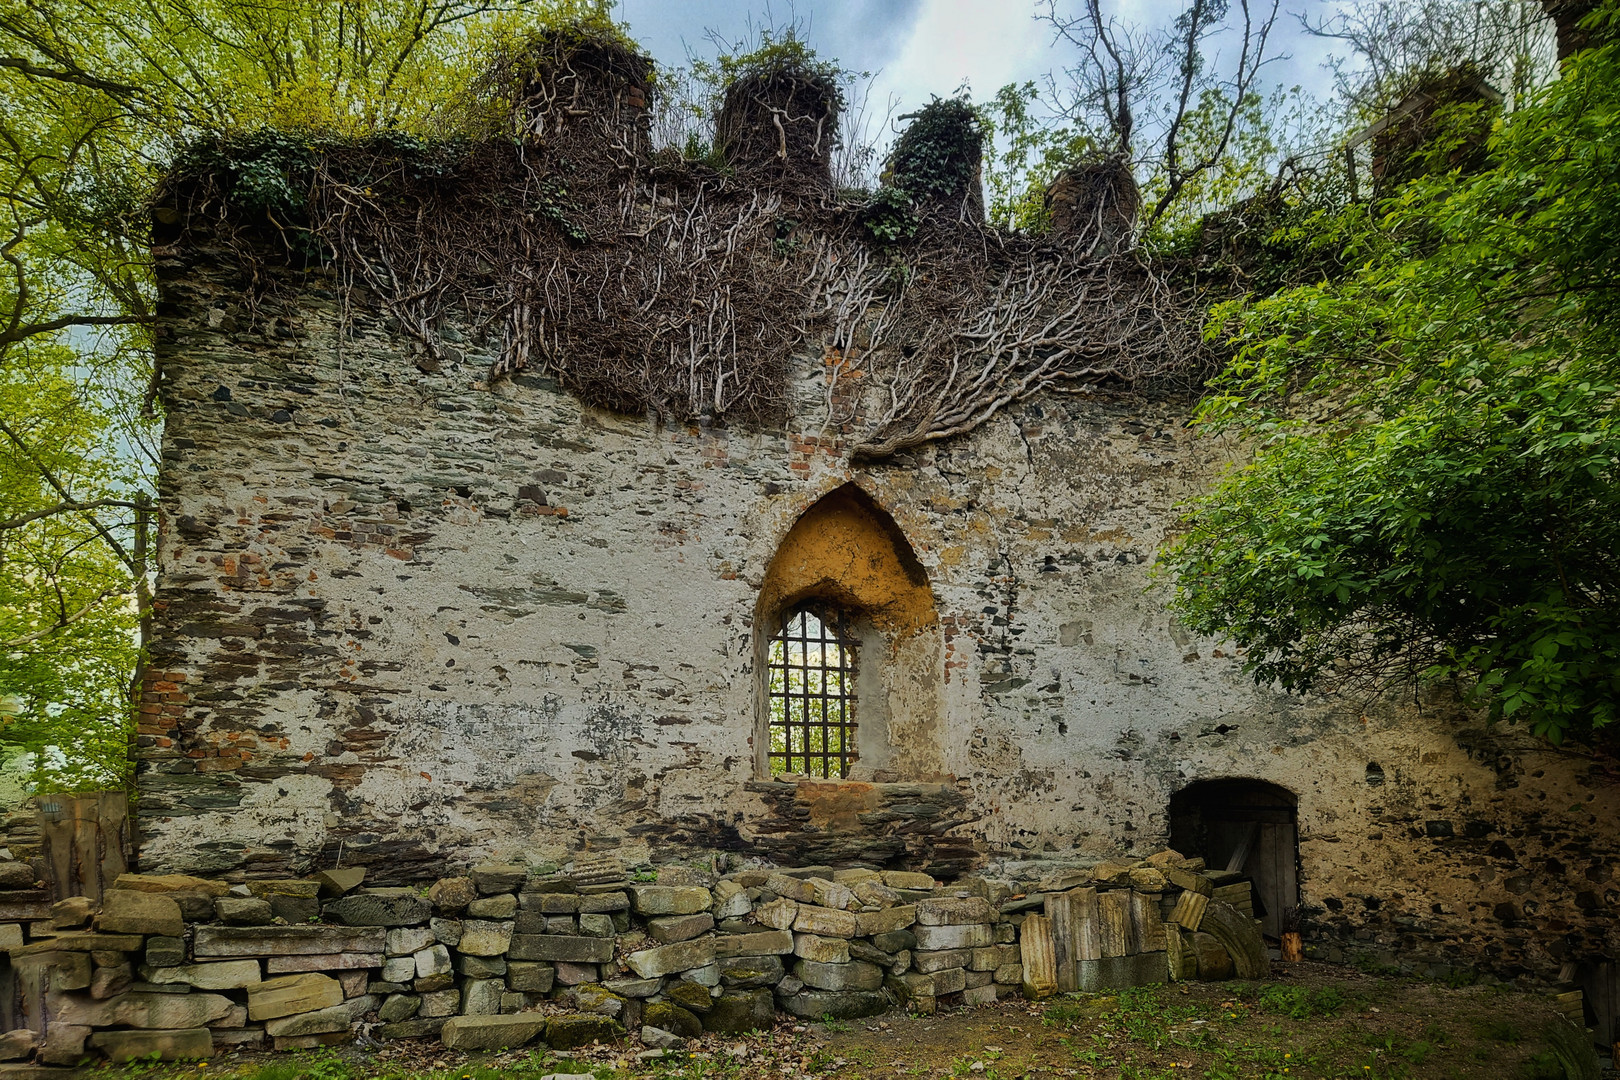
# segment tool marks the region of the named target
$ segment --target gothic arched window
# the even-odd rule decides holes
[[[790,773],[815,777],[846,778],[857,755],[855,703],[857,636],[850,613],[836,607],[812,603],[795,606],[784,616],[781,628],[770,641],[768,654],[769,768],[771,775]]]

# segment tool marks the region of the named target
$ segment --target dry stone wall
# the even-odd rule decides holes
[[[580,860],[562,872],[537,873],[522,864],[481,864],[423,889],[363,886],[364,870],[339,868],[302,879],[267,879],[236,885],[183,875],[122,875],[98,905],[83,897],[0,900],[0,932],[9,956],[19,1026],[0,1037],[0,1061],[36,1056],[47,1065],[75,1065],[85,1058],[201,1058],[232,1049],[299,1050],[368,1038],[437,1038],[454,1050],[490,1050],[541,1041],[558,1050],[631,1038],[659,1051],[699,1036],[772,1029],[780,1012],[802,1019],[871,1017],[900,1005],[930,1015],[942,1005],[983,1005],[1021,993],[1037,998],[1062,990],[1119,988],[1193,977],[1218,978],[1266,974],[1265,950],[1253,919],[1233,913],[1233,952],[1199,931],[1210,886],[1200,863],[1166,852],[1138,865],[1107,864],[1020,891],[973,877],[948,886],[917,872],[812,867],[712,875],[678,865],[635,881],[612,859]]]
[[[860,863],[952,877],[971,870],[1040,879],[1054,867],[1146,853],[1167,842],[1169,797],[1194,780],[1246,776],[1297,795],[1301,902],[1307,939],[1321,957],[1551,979],[1567,961],[1620,956],[1612,829],[1620,799],[1599,763],[1484,724],[1453,704],[1288,699],[1250,686],[1227,647],[1189,636],[1167,613],[1149,571],[1183,501],[1203,490],[1237,449],[1188,431],[1186,402],[1050,396],[1013,406],[973,433],[880,463],[853,465],[828,408],[823,358],[804,356],[783,428],[669,427],[585,407],[540,376],[483,383],[492,355],[474,327],[449,323],[447,359],[424,357],[362,290],[345,294],[329,272],[263,265],[251,281],[236,253],[198,231],[158,252],[161,390],[166,411],[155,635],[138,736],[140,868],[253,882],[360,864],[378,885],[421,885],[486,859],[565,863],[583,853],[611,853],[629,866],[719,855],[783,866]],[[891,517],[925,576],[937,610],[938,656],[885,689],[893,697],[927,677],[930,718],[890,746],[885,771],[839,783],[773,779],[757,773],[759,602],[773,558],[807,508],[851,484]]]

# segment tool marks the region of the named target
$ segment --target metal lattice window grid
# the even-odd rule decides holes
[[[801,607],[788,614],[770,645],[768,664],[769,690],[769,764],[771,775],[789,773],[812,776],[844,778],[857,755],[855,705],[856,656],[855,637],[848,614],[836,609]]]

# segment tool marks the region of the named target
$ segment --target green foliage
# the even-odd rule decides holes
[[[1258,1001],[1259,1006],[1266,1011],[1298,1020],[1310,1019],[1314,1017],[1333,1018],[1349,1006],[1346,996],[1336,987],[1311,988],[1284,984],[1268,984],[1261,990]]]
[[[137,653],[137,622],[130,570],[99,536],[96,522],[114,523],[118,540],[129,543],[128,519],[106,514],[44,513],[63,501],[47,474],[82,502],[133,497],[135,485],[104,445],[116,429],[116,420],[96,393],[86,393],[69,349],[39,344],[25,352],[14,351],[0,371],[0,417],[20,441],[0,435],[0,514],[12,522],[38,512],[45,515],[25,524],[0,529],[0,746],[25,753],[30,786],[37,790],[84,790],[119,786],[126,780],[130,682]]]
[[[964,95],[945,99],[936,98],[917,112],[899,118],[912,121],[895,141],[884,179],[886,186],[892,186],[918,201],[953,197],[976,187],[980,181],[979,171],[985,132],[979,113]]]
[[[906,192],[894,186],[884,185],[878,189],[859,211],[858,222],[870,238],[879,245],[895,244],[911,238],[918,230],[919,222],[912,199]]]
[[[1554,741],[1611,723],[1620,699],[1620,585],[1620,251],[1612,242],[1620,227],[1620,50],[1613,45],[1579,54],[1539,99],[1496,128],[1486,171],[1420,175],[1375,209],[1351,206],[1332,223],[1349,276],[1219,308],[1214,323],[1237,349],[1199,414],[1206,430],[1236,431],[1254,440],[1256,456],[1192,509],[1185,539],[1163,557],[1176,579],[1175,608],[1191,629],[1236,640],[1255,679],[1295,691],[1355,678],[1379,686],[1409,679],[1457,681],[1473,701]]]
[[[1049,226],[1044,190],[1062,170],[1080,162],[1100,159],[1105,151],[1092,134],[1066,126],[1038,122],[1032,111],[1040,96],[1035,82],[1001,86],[990,103],[978,109],[988,148],[985,158],[986,220],[1014,231],[1038,235]]]

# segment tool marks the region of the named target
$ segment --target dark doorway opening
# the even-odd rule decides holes
[[[1257,780],[1226,779],[1195,782],[1173,795],[1170,804],[1170,846],[1187,856],[1202,856],[1210,869],[1242,873],[1252,884],[1255,913],[1266,936],[1277,940],[1282,932],[1284,912],[1298,905],[1297,798],[1283,787]]]

